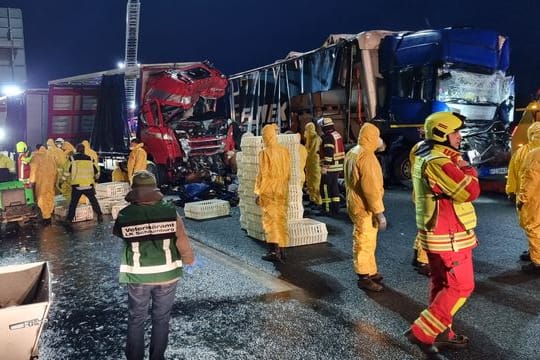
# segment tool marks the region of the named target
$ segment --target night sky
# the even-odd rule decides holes
[[[454,26],[471,26],[496,30],[511,38],[511,71],[516,77],[517,106],[523,105],[540,85],[540,29],[538,1],[533,0],[502,1],[498,0],[444,0],[419,1],[389,0],[372,1],[352,0],[274,0],[270,1],[234,0],[142,0],[139,42],[139,63],[199,61],[207,59],[227,75],[267,64],[283,57],[291,50],[306,51],[319,47],[330,33],[356,33],[367,30],[383,29],[394,30],[416,30]],[[126,0],[14,0],[0,2],[0,7],[21,8],[23,12],[28,80],[28,87],[46,87],[47,81],[55,79],[115,68],[124,55]]]

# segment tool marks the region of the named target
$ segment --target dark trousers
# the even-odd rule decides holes
[[[67,216],[66,221],[72,221],[75,215],[76,208],[81,196],[84,195],[88,198],[90,202],[94,212],[99,216],[103,215],[99,205],[99,204],[95,195],[95,190],[93,187],[88,189],[77,189],[77,186],[72,186],[71,199]]]
[[[152,324],[150,344],[150,360],[164,360],[164,354],[168,343],[169,327],[169,323],[176,290],[177,282],[159,285],[142,284],[128,283],[128,332],[125,353],[128,360],[140,360],[144,359],[144,332],[145,334],[144,325],[150,304],[151,304],[151,312]]]
[[[329,213],[333,215],[338,214],[340,205],[339,186],[338,182],[339,172],[329,172],[321,175],[321,182],[320,189],[322,200],[322,208],[323,212]]]

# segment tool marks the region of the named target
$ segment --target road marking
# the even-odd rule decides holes
[[[277,278],[269,274],[227,254],[219,250],[206,245],[199,241],[191,237],[193,247],[207,258],[217,261],[242,274],[251,278],[259,283],[275,292],[291,291],[300,290],[301,289],[283,280]]]

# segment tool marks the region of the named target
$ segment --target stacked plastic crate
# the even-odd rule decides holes
[[[295,246],[325,242],[327,237],[326,224],[310,219],[303,219],[302,189],[304,174],[304,168],[300,162],[300,134],[283,134],[278,136],[278,142],[289,150],[291,161],[291,169],[288,187],[288,202],[289,247]],[[250,136],[242,138],[241,174],[239,178],[241,188],[239,192],[241,205],[241,226],[246,229],[249,236],[264,241],[264,232],[262,226],[262,212],[260,207],[255,204],[255,196],[253,192],[257,173],[259,168],[258,154],[262,147],[262,137]]]
[[[114,219],[116,219],[118,212],[128,204],[124,199],[125,195],[130,191],[130,187],[129,183],[125,182],[108,182],[106,183],[101,183],[96,185],[96,196],[101,209],[104,214],[111,214]]]
[[[241,227],[245,229],[249,236],[259,240],[264,241],[264,232],[262,226],[262,213],[261,209],[255,202],[255,196],[254,191],[256,178],[259,167],[259,153],[262,149],[262,137],[258,136],[243,136],[241,143],[242,152],[241,159],[238,163],[239,171],[239,196],[240,202],[239,204],[241,216]]]
[[[93,219],[93,210],[91,205],[86,204],[82,204],[80,201],[76,209],[75,215],[73,219],[74,222],[78,222],[85,221]],[[58,218],[64,220],[67,216],[69,208],[69,203],[63,195],[56,195],[55,200],[54,215]]]

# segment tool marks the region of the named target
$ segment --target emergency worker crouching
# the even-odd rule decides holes
[[[277,143],[277,128],[274,123],[262,127],[263,149],[259,154],[259,163],[260,165],[256,180],[254,191],[256,197],[255,201],[262,209],[262,223],[267,243],[269,244],[269,252],[261,258],[264,260],[269,261],[285,262],[285,253],[284,249],[288,244],[289,240],[287,219],[288,205],[288,185],[290,176],[291,160],[289,152],[286,147]]]
[[[321,215],[327,215],[334,216],[338,214],[340,205],[340,197],[338,179],[340,174],[343,170],[343,164],[345,156],[344,146],[342,137],[335,129],[332,119],[324,117],[321,124],[323,132],[321,154],[321,185],[320,190],[322,198],[322,210]]]
[[[431,277],[429,305],[404,334],[410,342],[419,346],[421,350],[433,359],[443,359],[438,350],[443,347],[462,348],[468,345],[469,339],[465,336],[455,334],[452,328],[453,316],[465,302],[474,289],[474,277],[472,255],[472,249],[477,246],[477,240],[474,230],[476,223],[476,215],[471,202],[479,196],[480,188],[475,169],[462,159],[459,149],[461,138],[459,130],[463,125],[465,117],[449,112],[438,112],[429,116],[425,122],[425,141],[417,150],[412,173],[416,210],[416,222],[422,247],[426,250],[431,271]]]
[[[0,182],[15,180],[16,175],[15,163],[6,153],[0,152]]]

